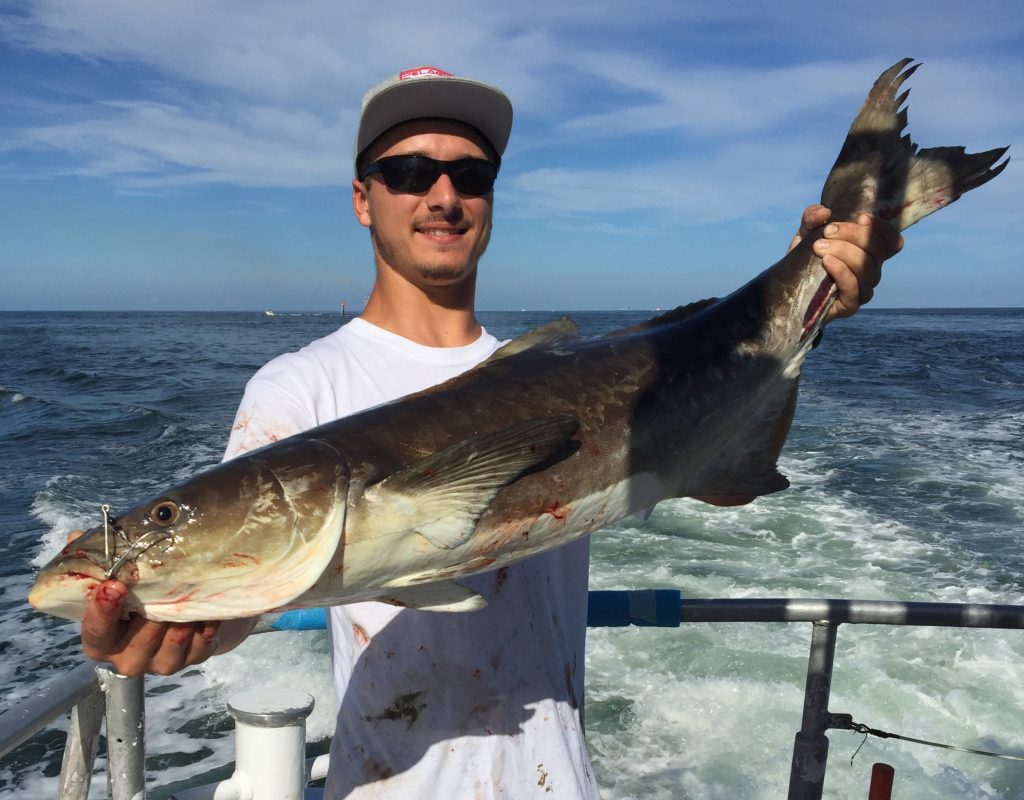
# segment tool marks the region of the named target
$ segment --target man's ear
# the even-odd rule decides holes
[[[357,179],[353,179],[352,184],[352,204],[354,213],[358,222],[365,227],[369,228],[372,224],[372,220],[369,208],[368,196],[369,188],[366,183]]]

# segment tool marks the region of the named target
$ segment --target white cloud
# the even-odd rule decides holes
[[[42,0],[28,5],[26,15],[0,14],[0,37],[20,47],[62,58],[95,78],[93,103],[31,100],[32,86],[24,87],[20,99],[50,123],[26,125],[11,114],[5,126],[8,143],[59,153],[54,172],[76,171],[133,186],[221,182],[246,186],[314,186],[346,183],[359,94],[397,66],[431,63],[496,82],[510,94],[517,108],[517,129],[507,163],[525,165],[510,184],[524,198],[511,204],[525,209],[530,203],[582,213],[616,206],[605,187],[667,170],[675,185],[705,193],[697,211],[713,219],[725,214],[728,201],[706,200],[742,185],[775,184],[764,198],[778,196],[782,167],[807,168],[789,155],[817,118],[850,119],[872,76],[903,52],[906,38],[928,26],[928,49],[954,52],[916,75],[911,130],[948,129],[949,136],[923,145],[976,141],[1021,132],[1020,60],[973,57],[963,48],[1000,41],[1022,27],[1016,16],[995,22],[952,3],[906,3],[879,20],[859,8],[805,13],[800,3],[749,4],[650,2],[628,14],[613,0],[578,5],[532,0],[501,6],[454,0],[439,13],[407,1],[387,5],[310,0],[285,3],[219,2],[140,3],[135,0]],[[662,151],[649,153],[639,173],[589,150],[642,135],[668,136]],[[789,60],[766,68],[744,48],[765,46],[775,38],[790,42],[794,52]],[[668,210],[674,203],[657,192],[627,204]],[[729,23],[729,38],[706,40],[708,23]],[[660,163],[684,145],[702,158]],[[530,161],[542,151],[558,169],[536,169]],[[942,27],[953,14],[959,30]],[[611,166],[580,169],[585,162]]]
[[[628,229],[622,218],[648,226],[659,219],[686,220],[693,223],[711,223],[737,219],[755,219],[767,213],[796,210],[817,199],[828,165],[821,167],[822,159],[808,159],[808,151],[815,147],[804,140],[775,140],[759,145],[727,146],[698,158],[657,159],[638,165],[602,169],[548,168],[532,170],[514,176],[502,185],[502,201],[512,215],[545,219],[590,218],[601,214],[616,218],[617,224]],[[606,224],[608,219],[596,219],[593,224]]]
[[[103,104],[102,112],[89,118],[32,129],[30,138],[35,147],[47,146],[82,158],[75,174],[123,179],[128,186],[199,184],[217,182],[251,186],[311,186],[344,184],[351,172],[351,121],[330,123],[300,111],[291,114],[285,109],[250,106],[238,106],[228,115],[213,116],[208,109],[193,109],[147,102],[114,102]]]

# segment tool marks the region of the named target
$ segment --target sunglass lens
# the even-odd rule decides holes
[[[479,196],[492,191],[497,172],[496,165],[483,159],[469,158],[452,161],[439,161],[424,156],[410,155],[383,158],[371,165],[372,172],[379,172],[386,186],[392,191],[406,193],[421,193],[430,189],[443,172],[449,175],[456,190],[461,194]]]
[[[379,162],[381,175],[386,185],[393,191],[408,193],[417,193],[425,191],[435,182],[440,175],[440,162],[415,156],[383,159]]]
[[[448,172],[457,191],[464,194],[477,196],[485,194],[492,190],[496,176],[496,169],[492,163],[476,159],[467,159],[453,164],[448,168]]]

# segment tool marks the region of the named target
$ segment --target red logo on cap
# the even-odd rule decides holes
[[[400,81],[405,79],[428,76],[453,77],[452,73],[447,72],[438,68],[431,66],[423,66],[400,72],[398,78]]]

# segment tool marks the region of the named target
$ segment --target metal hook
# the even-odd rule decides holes
[[[870,731],[865,725],[854,723],[851,727],[853,731],[863,733],[864,737],[862,741],[851,757],[850,762],[852,767],[855,758],[866,742],[869,735]]]
[[[109,523],[110,519],[109,514],[110,506],[107,504],[102,504],[101,509],[103,516],[104,537],[105,557],[105,562],[107,566],[107,572],[109,573],[113,566],[111,551],[111,543],[110,538],[111,536]]]
[[[106,580],[113,578],[126,561],[140,554],[159,542],[171,538],[172,534],[162,531],[154,530],[148,532],[129,545],[113,563],[104,574]]]

